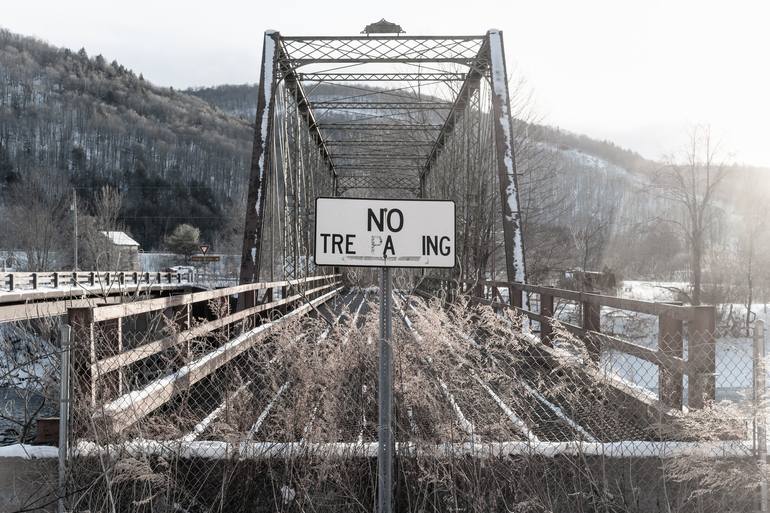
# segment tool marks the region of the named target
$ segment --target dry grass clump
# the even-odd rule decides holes
[[[497,311],[459,299],[451,306],[437,300],[424,301],[398,292],[394,298],[393,348],[396,439],[400,445],[396,460],[396,498],[398,511],[514,512],[652,512],[651,505],[669,504],[671,511],[709,511],[701,490],[725,491],[724,483],[739,489],[743,501],[757,479],[743,479],[750,468],[712,459],[666,461],[665,469],[659,459],[609,459],[581,454],[553,457],[536,454],[537,443],[623,440],[629,425],[642,420],[608,416],[616,396],[589,359],[583,342],[557,330],[562,340],[559,354],[544,351],[525,332],[530,328],[509,310]],[[371,512],[376,498],[376,462],[365,449],[377,441],[378,306],[372,294],[355,293],[337,299],[337,311],[292,318],[277,325],[252,348],[213,376],[191,387],[166,407],[145,419],[129,433],[99,441],[119,443],[126,436],[165,440],[165,453],[143,456],[119,450],[95,463],[93,458],[77,462],[91,467],[93,483],[82,503],[92,510],[203,511]],[[712,439],[739,436],[712,418],[719,412],[711,411],[677,426],[680,435],[700,440]],[[468,456],[462,448],[505,442],[531,443],[532,452],[513,456]],[[262,458],[238,456],[238,449],[250,444],[268,450],[283,443],[294,443],[295,451]],[[174,358],[191,358],[227,340],[222,333],[197,343],[192,355],[177,353]],[[182,441],[201,420],[219,407],[219,412],[190,443]],[[190,446],[210,448],[206,456],[187,457],[182,454]],[[348,451],[315,452],[313,444],[336,444]],[[534,432],[535,440],[511,419],[510,411]],[[576,419],[581,431],[563,418]]]

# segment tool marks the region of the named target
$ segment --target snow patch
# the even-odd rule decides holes
[[[41,446],[25,444],[15,444],[11,445],[0,447],[0,458],[21,458],[29,460],[32,459],[55,458],[59,458],[59,451],[58,447],[48,446]]]

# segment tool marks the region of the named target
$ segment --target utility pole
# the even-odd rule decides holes
[[[78,272],[78,218],[77,197],[77,193],[75,188],[73,188],[73,201],[71,205],[71,209],[73,212],[74,241],[74,266],[73,270]]]

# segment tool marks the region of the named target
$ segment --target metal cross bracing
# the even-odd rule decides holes
[[[318,81],[320,82],[327,81],[343,82],[347,81],[354,82],[380,81],[385,82],[405,82],[418,80],[423,81],[464,81],[467,75],[463,73],[441,72],[372,73],[299,73],[298,76],[301,81],[306,82]]]
[[[434,63],[449,62],[468,65],[472,65],[477,57],[480,45],[486,36],[366,36],[345,36],[333,37],[282,37],[285,50],[281,58],[295,67],[319,62],[334,63],[363,63],[367,62],[384,63],[419,62]]]
[[[371,175],[354,175],[342,176],[338,179],[337,186],[337,191],[338,195],[343,196],[349,191],[354,191],[358,192],[370,189],[380,190],[386,193],[389,191],[396,191],[404,195],[415,197],[419,196],[420,188],[419,177],[411,175],[385,174],[373,174]]]
[[[265,33],[240,281],[244,284],[266,279],[294,279],[316,273],[311,254],[315,198],[319,196],[394,197],[416,197],[454,200],[457,206],[457,266],[450,274],[456,278],[525,280],[525,268],[513,143],[513,129],[501,32],[492,30],[481,36],[397,36],[289,37],[273,31]]]
[[[311,106],[316,109],[360,110],[391,110],[404,111],[427,110],[438,110],[451,108],[452,104],[447,102],[443,103],[427,101],[428,102],[389,102],[367,101],[348,102],[342,101],[323,101],[321,102],[312,102]]]

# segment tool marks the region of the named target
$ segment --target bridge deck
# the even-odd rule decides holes
[[[414,338],[417,345],[401,357],[396,346],[394,414],[397,441],[439,446],[443,444],[504,444],[508,447],[532,443],[562,451],[571,443],[611,446],[613,442],[666,443],[675,440],[652,429],[662,413],[651,408],[649,402],[615,385],[615,378],[603,380],[574,362],[574,356],[556,349],[541,350],[532,345],[522,346],[517,354],[508,348],[489,346],[480,336],[461,335],[468,348],[449,368],[413,351],[422,343],[425,310],[423,299],[397,295],[399,325],[393,328],[401,333],[398,344],[404,344],[404,333]],[[377,438],[377,336],[376,327],[377,297],[372,291],[349,290],[312,311],[307,322],[316,322],[311,341],[300,331],[292,332],[299,347],[266,342],[189,387],[189,393],[154,410],[141,425],[124,431],[124,437],[193,444],[212,442],[211,450],[220,443],[245,442],[264,447],[334,445],[371,453]],[[348,359],[344,365],[328,364],[343,373],[330,380],[317,353],[333,346]],[[434,390],[423,396],[414,392],[414,385]],[[303,366],[310,366],[304,371],[319,374],[303,377]],[[434,402],[423,402],[429,396]]]

